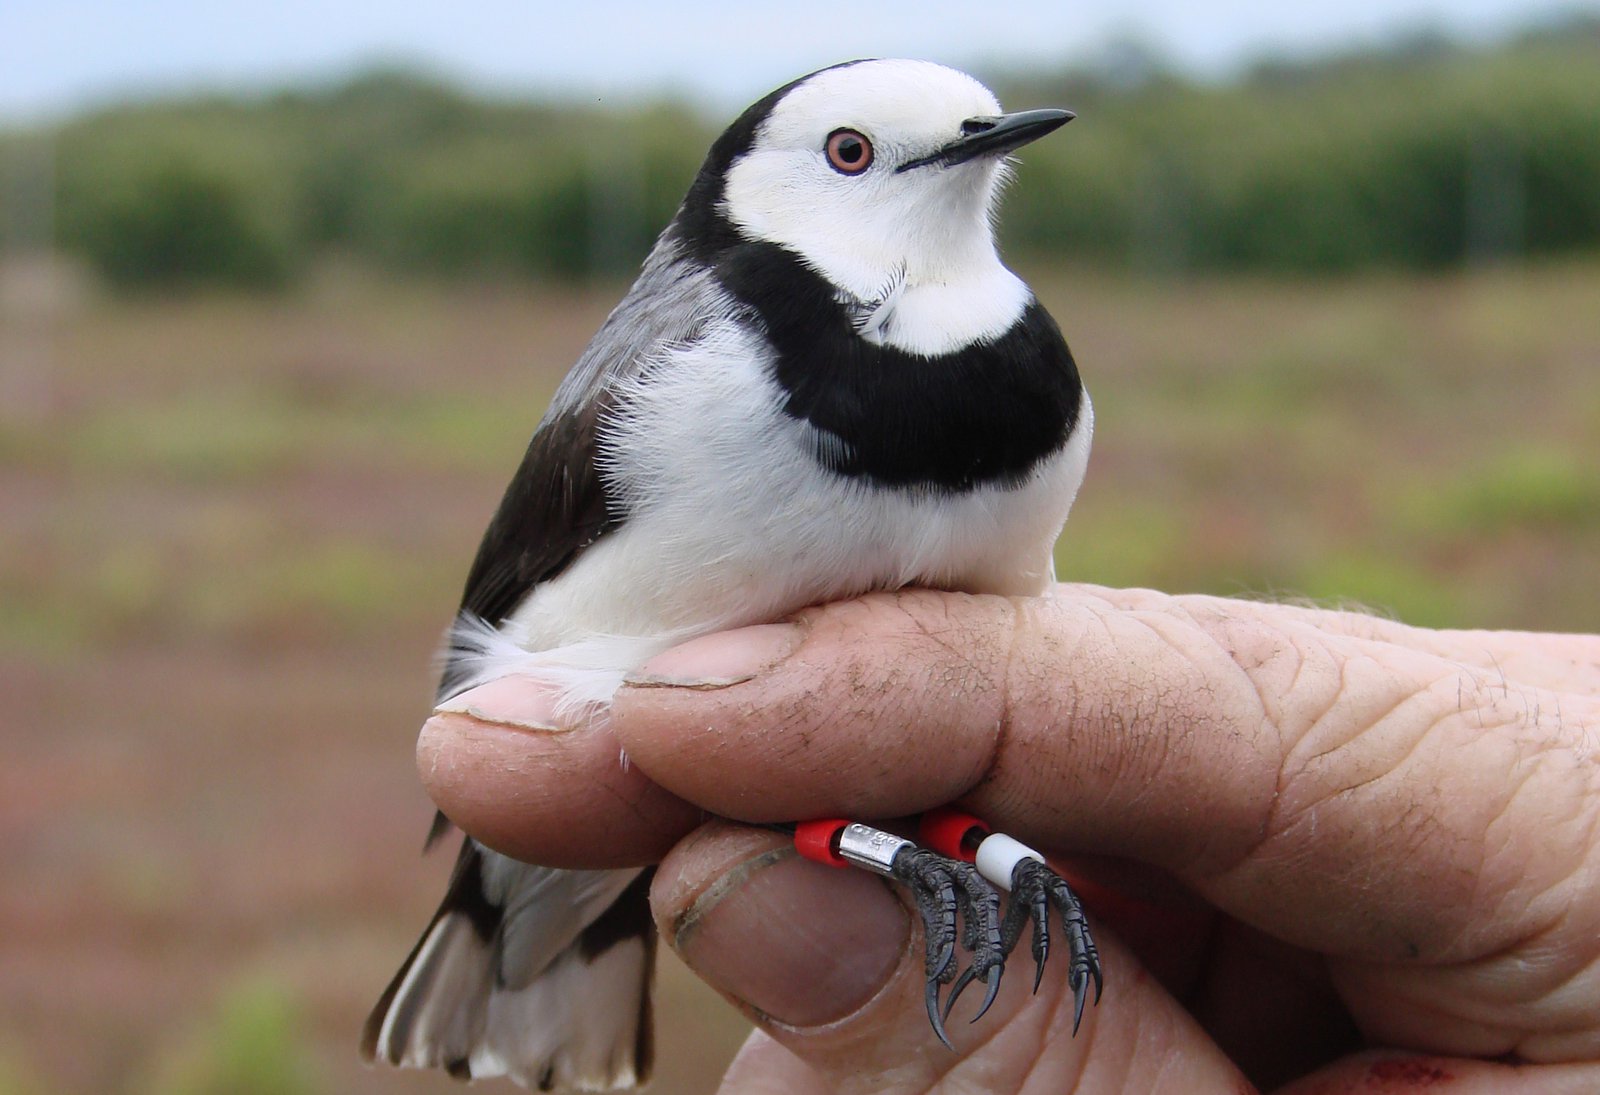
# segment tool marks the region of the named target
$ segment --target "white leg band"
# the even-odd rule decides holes
[[[980,874],[992,884],[1007,892],[1011,889],[1012,874],[1016,866],[1021,860],[1031,858],[1042,863],[1046,861],[1043,855],[1005,834],[995,833],[985,838],[979,846],[975,855],[975,865]]]

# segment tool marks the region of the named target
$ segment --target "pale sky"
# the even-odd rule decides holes
[[[391,61],[414,62],[483,90],[619,99],[668,90],[721,110],[738,107],[792,77],[834,61],[863,56],[916,56],[958,65],[1045,63],[1092,58],[1095,48],[1116,37],[1137,36],[1196,72],[1216,74],[1264,52],[1315,53],[1433,26],[1474,40],[1493,36],[1559,10],[1596,10],[1600,0],[1356,0],[1303,3],[1281,0],[1138,0],[1093,4],[1039,0],[917,0],[910,2],[823,0],[767,6],[748,0],[583,0],[559,4],[517,0],[461,0],[451,4],[382,0],[0,0],[0,120],[32,120],[128,94],[141,96],[197,88],[266,87],[288,81],[336,77],[362,65]]]

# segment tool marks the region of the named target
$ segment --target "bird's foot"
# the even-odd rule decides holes
[[[1004,967],[999,896],[972,865],[908,843],[894,858],[889,874],[910,889],[923,923],[926,943],[926,1008],[935,1033],[945,1045],[951,1046],[944,1024],[959,995],[976,979],[985,981],[987,994],[972,1022],[984,1015],[997,993]],[[968,967],[957,976],[955,957],[958,917],[961,929],[960,944],[973,956]],[[939,998],[942,985],[954,983],[942,1007]]]
[[[801,823],[794,831],[796,847],[808,858],[838,866],[855,865],[898,880],[910,891],[923,924],[925,939],[925,1004],[933,1031],[946,1046],[951,1046],[945,1025],[957,999],[974,981],[983,981],[987,992],[972,1021],[982,1017],[996,998],[1007,959],[1030,927],[1036,992],[1049,954],[1051,905],[1061,910],[1069,954],[1069,984],[1075,996],[1074,1033],[1080,1022],[1091,980],[1097,1002],[1103,985],[1099,959],[1080,903],[1065,880],[1048,867],[1041,856],[1010,838],[994,834],[974,819],[947,809],[927,816],[921,832],[932,849],[864,824],[835,820]],[[967,968],[958,972],[957,946],[972,955]],[[1010,905],[1002,919],[998,890],[1011,891]],[[944,986],[951,988],[941,1002]]]
[[[1038,988],[1049,954],[1050,940],[1049,923],[1052,904],[1060,911],[1069,955],[1068,984],[1074,995],[1074,1034],[1080,1025],[1091,980],[1094,987],[1093,1001],[1098,1004],[1103,986],[1103,977],[1097,949],[1088,926],[1081,903],[1066,881],[1041,860],[1024,856],[1012,869],[1011,894],[1005,920],[1002,925],[1002,948],[1008,957],[1031,922],[1031,951],[1036,964],[1034,991]]]
[[[972,861],[984,878],[1010,895],[1001,930],[1002,960],[1008,959],[1031,924],[1031,952],[1035,962],[1034,992],[1038,989],[1049,956],[1051,907],[1059,909],[1068,951],[1068,984],[1074,995],[1074,1034],[1080,1025],[1091,981],[1094,987],[1093,1001],[1098,1002],[1104,985],[1098,953],[1081,903],[1066,880],[1048,866],[1043,855],[1004,834],[994,834],[982,821],[948,807],[923,816],[920,829],[923,841],[944,854]]]

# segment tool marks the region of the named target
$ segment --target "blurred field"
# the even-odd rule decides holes
[[[41,266],[12,265],[0,278],[0,682],[6,700],[0,775],[0,940],[0,1092],[349,1092],[457,1090],[447,1079],[363,1070],[353,1048],[361,1018],[438,898],[450,856],[416,857],[430,811],[411,767],[410,738],[429,707],[431,648],[451,612],[476,539],[549,394],[619,290],[398,284],[325,268],[289,297],[104,300]],[[1096,400],[1099,430],[1089,478],[1058,555],[1063,577],[1101,582],[1359,602],[1421,624],[1600,629],[1600,261],[1412,279],[1389,275],[1314,284],[1252,280],[1116,281],[1081,273],[1033,272],[1033,281],[1066,329]],[[745,1029],[715,998],[669,969],[661,1094],[706,1091]]]

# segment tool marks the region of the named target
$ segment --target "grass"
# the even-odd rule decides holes
[[[1579,264],[1417,279],[1380,276],[1315,285],[1212,280],[1106,290],[1064,278],[1041,278],[1041,295],[1063,316],[1096,402],[1097,440],[1088,480],[1058,551],[1058,573],[1086,580],[1222,592],[1266,592],[1365,603],[1429,625],[1593,629],[1597,623],[1591,561],[1600,542],[1600,483],[1591,454],[1599,446],[1600,326],[1579,300],[1600,288],[1600,269]]]
[[[0,688],[8,696],[0,840],[14,850],[1,897],[0,1092],[456,1091],[447,1079],[368,1072],[355,1061],[354,1036],[365,1010],[431,910],[448,863],[414,858],[428,814],[408,748],[431,689],[429,658],[480,532],[554,385],[612,304],[620,287],[584,293],[533,286],[394,284],[332,269],[285,300],[211,295],[117,303],[79,292],[41,315],[6,315],[5,337],[44,365],[33,375],[1,378],[29,395],[0,407]],[[1424,625],[1590,629],[1600,628],[1600,371],[1600,261],[1416,279],[1386,275],[1317,284],[1228,278],[1139,284],[1070,271],[1027,272],[1067,332],[1096,402],[1097,435],[1090,473],[1057,554],[1063,579],[1360,603]],[[742,1035],[743,1023],[672,966],[662,978],[673,1026],[657,1093],[707,1091]]]
[[[147,1077],[134,1085],[139,1095],[303,1095],[326,1090],[306,1052],[300,1028],[304,1020],[291,993],[269,980],[253,980],[234,987],[219,1002],[214,1012],[155,1063]]]
[[[43,1095],[47,1090],[43,1083],[33,1071],[19,1064],[22,1054],[5,1045],[0,1045],[0,1095]]]
[[[1467,469],[1414,502],[1411,510],[1433,528],[1466,536],[1499,536],[1521,531],[1567,533],[1580,537],[1600,524],[1600,472],[1591,461],[1581,461],[1578,454],[1545,442],[1508,447],[1478,467]]]

